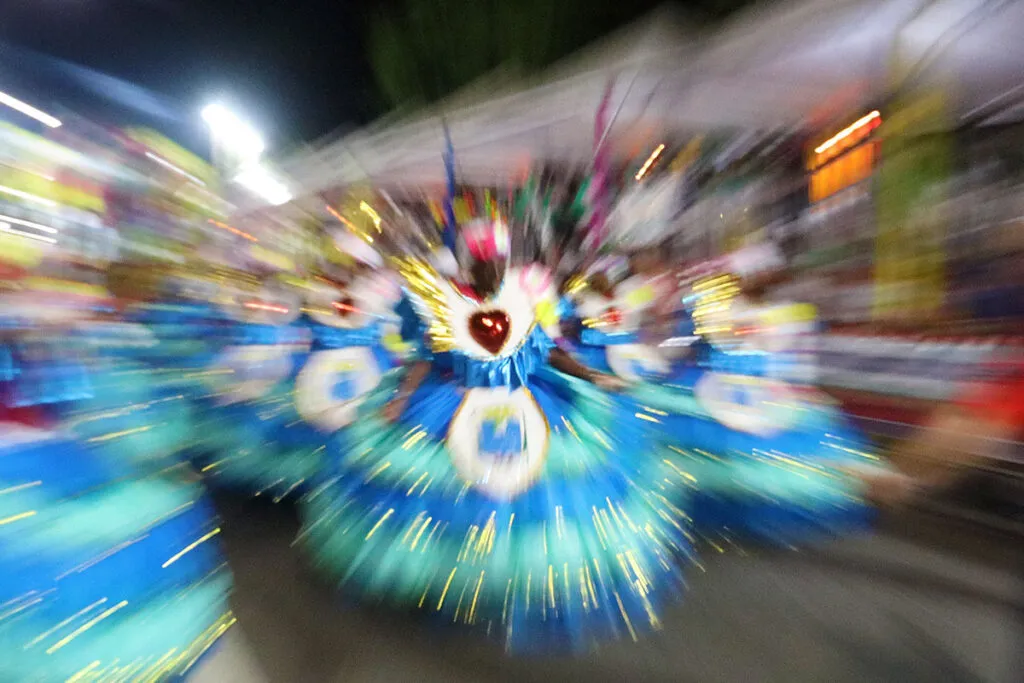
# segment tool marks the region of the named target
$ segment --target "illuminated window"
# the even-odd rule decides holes
[[[807,168],[810,173],[809,186],[809,198],[812,203],[818,202],[870,177],[877,161],[876,140],[872,139],[872,134],[882,121],[879,112],[873,111],[819,143],[808,156]]]

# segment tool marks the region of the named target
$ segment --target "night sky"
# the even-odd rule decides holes
[[[93,117],[126,116],[117,104],[106,110],[94,98],[61,86],[69,79],[39,78],[40,72],[68,74],[70,65],[52,63],[51,56],[142,87],[160,99],[162,114],[154,123],[190,147],[201,146],[199,110],[208,100],[221,98],[245,114],[263,131],[273,149],[282,150],[312,140],[345,126],[363,125],[380,113],[361,41],[367,17],[366,0],[96,0],[1,0],[0,5],[0,41],[6,44],[0,57],[0,89],[44,105],[60,97],[63,104]]]
[[[329,134],[363,126],[387,111],[369,68],[364,41],[371,16],[383,0],[0,0],[0,89],[42,107],[66,107],[89,118],[113,125],[148,125],[202,154],[209,145],[199,112],[204,104],[218,99],[248,117],[266,137],[272,154],[280,154]],[[659,4],[657,0],[577,0],[587,10],[576,13],[583,34],[597,36]],[[735,2],[739,0],[689,0],[687,7]],[[399,0],[389,0],[392,7],[400,6]]]

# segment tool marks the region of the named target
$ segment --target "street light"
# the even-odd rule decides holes
[[[206,106],[200,113],[210,129],[213,146],[217,164],[225,174],[234,173],[233,180],[250,192],[270,204],[275,206],[287,203],[293,196],[287,185],[260,162],[260,157],[265,149],[265,144],[260,134],[247,123],[221,104],[216,103]]]
[[[255,164],[245,169],[235,177],[234,181],[241,185],[254,194],[262,198],[272,205],[276,206],[286,203],[292,199],[293,195],[285,184],[274,176],[270,171],[260,164]]]
[[[210,128],[215,144],[220,146],[233,157],[248,160],[254,160],[259,158],[265,148],[264,141],[257,131],[244,121],[222,105],[218,104],[212,104],[205,107],[202,111],[202,117]]]

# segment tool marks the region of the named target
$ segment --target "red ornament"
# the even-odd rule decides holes
[[[357,311],[354,305],[354,301],[350,296],[335,302],[333,305],[338,315],[343,318],[346,318]]]
[[[497,354],[506,342],[510,329],[510,317],[503,311],[482,311],[473,314],[469,320],[469,330],[474,340],[492,354]]]
[[[604,317],[606,322],[612,325],[619,325],[622,321],[623,317],[622,312],[617,308],[611,307],[606,310]]]

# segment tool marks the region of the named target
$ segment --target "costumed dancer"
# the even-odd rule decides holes
[[[655,307],[660,297],[658,283],[641,274],[629,275],[629,261],[624,257],[607,257],[598,260],[591,268],[589,278],[581,278],[572,295],[575,323],[573,327],[574,353],[584,364],[599,370],[612,373],[630,382],[662,379],[671,372],[671,362],[656,344],[649,343],[650,335],[645,334],[657,321]]]
[[[223,332],[230,322],[225,313],[215,302],[219,289],[215,274],[155,268],[153,264],[123,264],[111,269],[112,289],[124,303],[123,317],[126,321],[144,326],[149,332],[151,342],[138,350],[134,357],[152,368],[159,376],[160,389],[169,395],[182,395],[190,401],[208,394],[208,385],[203,379],[228,340]]]
[[[226,602],[231,579],[215,543],[220,528],[198,485],[180,468],[109,445],[120,440],[121,434],[106,432],[84,441],[69,440],[63,418],[68,408],[105,389],[105,380],[96,381],[95,367],[68,355],[64,331],[92,301],[77,290],[23,280],[16,293],[6,294],[3,309],[14,324],[6,326],[8,368],[4,375],[0,446],[0,679],[24,681],[141,679],[166,681],[187,675],[235,621]],[[153,425],[148,417],[118,427],[145,432]],[[132,407],[107,405],[111,412]]]
[[[116,311],[125,303],[113,297],[106,288],[79,286],[79,305],[70,340],[76,342],[87,364],[90,394],[66,405],[61,412],[61,426],[78,439],[110,453],[111,457],[140,462],[145,466],[174,468],[184,463],[193,439],[191,402],[181,372],[172,372],[162,363],[154,364],[154,357],[162,357],[161,342],[146,325],[124,320]]]
[[[194,455],[198,466],[212,484],[255,495],[269,494],[275,502],[301,490],[318,470],[325,439],[313,427],[304,422],[297,410],[294,398],[295,380],[309,352],[310,331],[301,319],[302,294],[273,277],[258,279],[238,275],[233,286],[228,287],[224,310],[231,323],[224,331],[229,340],[205,374],[210,391],[196,406],[198,440],[194,447]]]
[[[675,285],[650,259],[650,247],[670,236],[673,223],[676,177],[668,174],[648,185],[642,183],[626,194],[612,215],[612,243],[633,250],[631,261],[633,276],[599,294],[584,296],[580,309],[585,311],[580,346],[581,360],[606,368],[631,381],[630,396],[661,413],[652,417],[677,455],[681,477],[693,485],[682,505],[703,535],[753,536],[765,541],[790,543],[823,533],[836,533],[864,526],[872,512],[864,497],[870,490],[866,474],[882,467],[861,437],[819,393],[795,387],[783,368],[792,368],[784,334],[778,325],[739,323],[739,279],[726,272],[696,282],[689,300],[695,338],[706,342],[700,363],[673,359],[658,340],[640,334],[664,322],[667,307],[658,303]],[[775,260],[762,256],[729,259],[728,268],[744,273],[749,283]],[[745,321],[758,318],[752,304],[743,307]],[[664,328],[659,336],[677,336],[678,330]]]
[[[705,535],[752,536],[770,542],[793,543],[823,534],[841,533],[862,528],[873,515],[868,501],[874,476],[887,470],[863,437],[822,394],[809,387],[794,384],[786,339],[791,335],[770,316],[755,325],[753,307],[739,304],[743,280],[727,272],[695,282],[689,300],[697,337],[707,342],[708,351],[699,363],[679,365],[659,384],[647,382],[634,386],[634,395],[666,412],[659,419],[682,457],[678,464],[695,485],[688,509],[698,530]]]
[[[312,337],[312,352],[298,376],[295,394],[296,408],[305,421],[320,430],[321,440],[350,424],[357,412],[361,398],[376,388],[383,375],[399,363],[399,356],[408,349],[401,337],[402,320],[397,310],[405,300],[395,279],[381,269],[383,260],[379,253],[359,236],[339,230],[332,237],[337,247],[350,261],[344,283],[323,281],[312,287],[306,310]]]
[[[678,555],[688,553],[686,518],[676,506],[667,466],[654,452],[641,408],[601,389],[619,387],[622,380],[585,368],[556,346],[547,332],[555,305],[529,284],[538,280],[506,266],[508,230],[501,222],[482,221],[463,229],[466,280],[448,280],[421,261],[406,258],[399,267],[424,330],[419,360],[397,374],[388,375],[362,402],[356,419],[341,435],[344,445],[325,471],[324,481],[300,502],[304,524],[300,539],[319,570],[335,581],[383,599],[414,605],[449,620],[477,626],[502,638],[509,648],[583,646],[610,635],[636,636],[642,629],[658,625],[658,604],[679,585]]]

